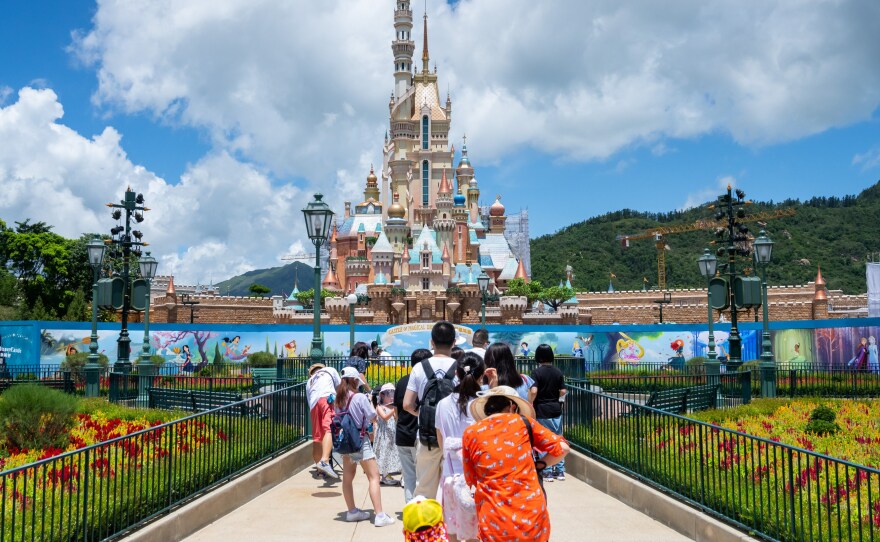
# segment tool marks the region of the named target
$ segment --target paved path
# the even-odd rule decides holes
[[[383,507],[399,521],[389,527],[376,528],[371,522],[347,523],[343,521],[345,507],[341,492],[341,482],[325,483],[314,478],[310,471],[303,471],[186,539],[185,542],[236,542],[268,542],[297,540],[307,542],[361,541],[365,542],[402,541],[400,515],[403,505],[403,489],[395,487],[382,487]],[[550,508],[553,542],[580,542],[586,540],[640,542],[674,542],[691,540],[613,498],[574,478],[569,478],[564,482],[546,483]],[[372,510],[367,491],[366,477],[359,471],[355,484],[355,499],[361,509]]]

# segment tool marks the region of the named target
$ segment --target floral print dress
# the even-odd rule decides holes
[[[394,417],[390,417],[387,421],[383,420],[381,416],[376,417],[377,428],[374,440],[374,447],[380,474],[383,477],[393,473],[401,472],[402,469],[397,448],[395,444],[396,426],[396,421]],[[388,409],[392,407],[379,404],[378,408]]]
[[[463,457],[464,475],[467,483],[476,487],[475,500],[479,522],[479,537],[482,542],[521,540],[547,541],[550,537],[550,523],[544,494],[538,482],[527,429],[520,415],[504,413],[491,416],[467,428],[463,437]],[[552,433],[534,420],[530,420],[536,449],[555,456],[564,454],[560,444],[565,439]]]

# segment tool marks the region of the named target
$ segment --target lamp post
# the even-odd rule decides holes
[[[158,261],[147,252],[138,262],[141,276],[147,283],[145,304],[144,305],[144,334],[142,350],[139,362],[138,372],[139,376],[139,394],[142,398],[147,396],[147,389],[150,385],[156,369],[151,360],[150,353],[149,320],[150,288],[151,282],[155,275],[158,265]]]
[[[201,304],[199,303],[201,302],[190,299],[193,297],[189,294],[182,294],[182,299],[181,304],[189,307],[190,311],[190,323],[193,324],[194,322],[194,313],[195,305]]]
[[[728,368],[736,368],[741,364],[742,342],[738,327],[738,316],[737,299],[733,286],[737,276],[736,267],[736,256],[749,257],[750,253],[749,247],[743,246],[748,240],[748,229],[740,220],[745,218],[746,214],[744,207],[749,203],[745,199],[745,193],[739,189],[733,190],[729,184],[726,193],[719,196],[717,205],[710,206],[718,209],[714,219],[721,221],[721,226],[716,230],[716,234],[724,244],[716,250],[719,257],[726,257],[725,271],[728,276],[728,289],[727,294],[729,302],[731,319],[731,330],[728,338],[729,352]]]
[[[117,342],[118,346],[117,360],[114,366],[114,371],[128,373],[131,367],[130,358],[130,340],[128,332],[128,317],[131,306],[131,287],[130,258],[133,253],[140,257],[140,247],[148,245],[140,241],[142,232],[130,229],[132,217],[138,224],[144,220],[143,212],[150,210],[144,206],[144,198],[142,194],[137,194],[128,187],[124,194],[124,199],[117,203],[109,203],[105,205],[114,209],[112,217],[119,221],[124,213],[124,226],[118,225],[111,230],[111,234],[116,237],[112,241],[116,246],[115,257],[122,257],[122,268],[121,277],[123,281],[121,324],[121,331]]]
[[[350,334],[350,345],[349,350],[352,350],[355,340],[355,307],[358,301],[358,296],[354,293],[350,293],[346,298],[349,305],[349,312]]]
[[[100,370],[99,363],[97,326],[98,304],[97,296],[98,290],[97,284],[104,257],[105,245],[101,239],[95,238],[87,244],[87,250],[89,263],[93,270],[92,303],[92,325],[88,361],[84,371],[86,379],[86,397],[95,397],[99,396],[99,374]]]
[[[776,397],[776,381],[775,374],[776,370],[769,330],[768,305],[766,274],[766,268],[771,259],[773,242],[762,229],[754,242],[755,258],[762,271],[762,294],[763,316],[762,350],[760,363],[761,373],[761,389],[762,397]]]
[[[486,327],[486,311],[487,293],[490,277],[484,272],[486,271],[481,271],[481,273],[477,279],[477,280],[481,294],[481,305],[482,315],[481,319],[482,323],[482,328],[485,329]]]
[[[315,247],[315,259],[316,257],[314,288],[314,328],[310,356],[315,363],[323,357],[323,346],[320,334],[321,279],[320,270],[320,247],[326,240],[329,233],[331,221],[334,214],[327,204],[322,201],[323,194],[316,193],[313,201],[308,203],[307,207],[303,210],[308,235]]]
[[[707,377],[707,383],[710,385],[715,385],[720,383],[720,364],[717,359],[714,337],[713,326],[711,280],[715,275],[717,266],[717,259],[707,247],[703,254],[698,260],[699,268],[701,275],[705,277],[707,281],[708,343],[707,361],[705,365]]]

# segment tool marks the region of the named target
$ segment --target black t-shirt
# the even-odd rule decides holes
[[[561,370],[554,366],[547,364],[541,364],[532,371],[532,377],[535,382],[532,386],[537,388],[537,394],[534,401],[534,405],[536,418],[556,418],[562,416],[562,404],[559,400],[559,394],[560,390],[564,389],[564,376]]]
[[[394,400],[394,405],[397,409],[398,417],[396,427],[395,443],[397,446],[414,447],[416,442],[418,427],[418,418],[403,409],[403,403],[404,397],[409,379],[409,375],[404,375],[398,382],[395,387]]]

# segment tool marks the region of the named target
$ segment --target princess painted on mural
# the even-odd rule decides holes
[[[878,348],[875,336],[870,336],[868,339],[868,344],[867,348],[868,356],[868,366],[869,370],[873,373],[880,373],[880,361],[878,361]]]
[[[620,334],[621,338],[616,342],[616,349],[618,360],[621,365],[637,365],[645,354],[644,348],[638,342],[622,332]]]
[[[868,342],[866,337],[862,337],[856,350],[855,355],[847,364],[848,366],[857,371],[861,371],[867,369],[868,355]]]
[[[242,351],[239,350],[240,335],[237,335],[232,338],[224,337],[222,345],[225,349],[225,357],[231,361],[242,361],[247,358],[250,347],[250,345],[246,345]]]

